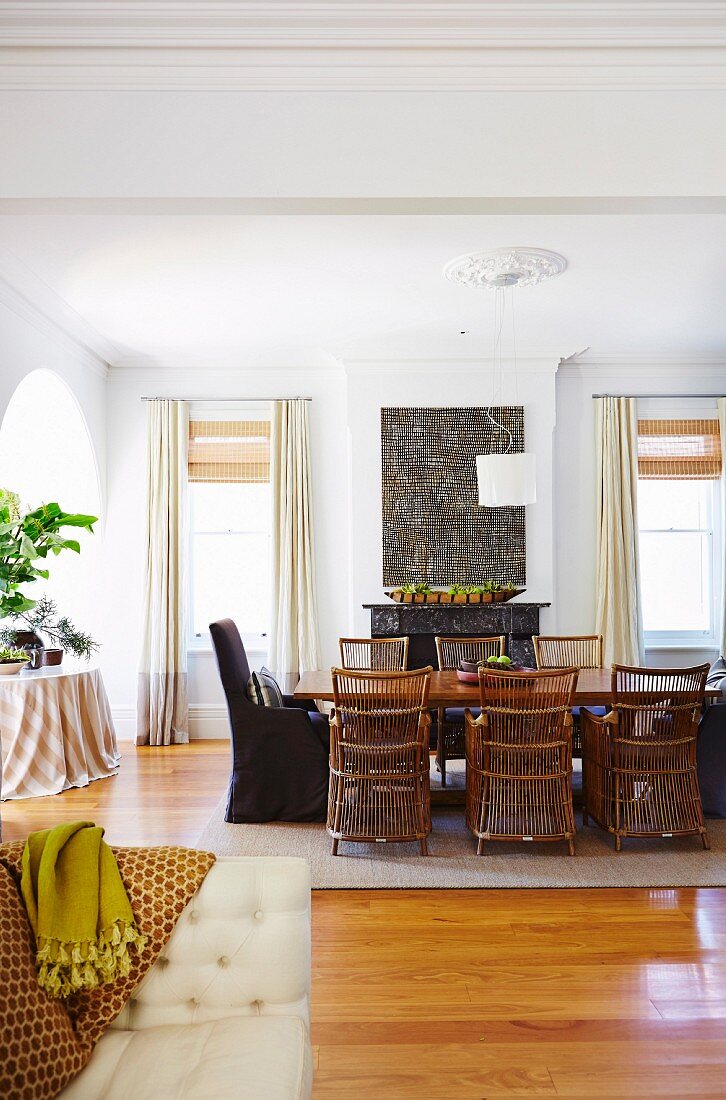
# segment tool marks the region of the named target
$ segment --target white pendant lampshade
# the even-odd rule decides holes
[[[536,456],[532,453],[483,454],[476,456],[476,462],[479,498],[478,505],[486,507],[519,506],[534,503],[536,499]]]

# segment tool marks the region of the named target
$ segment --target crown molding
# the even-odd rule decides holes
[[[149,0],[5,0],[0,11],[0,89],[320,90],[490,90],[633,89],[694,90],[726,88],[726,11],[722,2],[696,3],[651,0],[607,2],[600,0],[490,0],[486,3],[370,0],[365,3],[220,0],[211,4],[202,0]]]
[[[241,349],[220,353],[210,353],[208,357],[203,357],[197,353],[165,353],[161,355],[121,354],[115,356],[109,364],[111,373],[127,376],[133,373],[146,377],[166,377],[186,373],[196,372],[205,377],[210,374],[231,375],[248,372],[263,371],[268,375],[276,371],[285,372],[292,370],[313,372],[320,371],[328,372],[340,369],[340,363],[332,353],[323,348],[295,347],[291,346],[267,351]]]
[[[44,336],[66,348],[92,372],[105,380],[108,376],[108,362],[91,348],[62,326],[27,298],[0,273],[0,303],[24,320]]]
[[[568,215],[585,214],[624,215],[657,214],[707,215],[726,214],[726,195],[636,196],[399,196],[299,196],[177,197],[169,196],[147,197],[0,197],[0,215],[205,215],[422,215],[480,215],[497,214]]]
[[[480,373],[485,380],[490,377],[492,367],[491,360],[484,357],[458,357],[444,356],[437,358],[365,358],[343,357],[343,365],[346,375],[410,374],[415,375],[473,371]],[[518,376],[537,374],[557,374],[562,352],[545,350],[517,354],[516,369]],[[508,370],[514,366],[514,360],[504,357],[503,366]]]
[[[289,388],[291,375],[298,374],[301,394],[305,392],[306,380],[314,380],[329,386],[336,375],[343,375],[340,366],[302,368],[293,361],[286,367],[261,368],[253,364],[241,364],[234,367],[223,367],[205,364],[200,361],[196,367],[184,366],[174,366],[120,367],[114,364],[108,368],[107,379],[110,384],[137,384],[149,387],[158,386],[163,389],[174,387],[179,393],[183,392],[198,401],[208,400],[206,394],[229,390],[229,400],[240,396],[234,392],[243,380],[250,390],[244,396],[250,400],[264,399],[255,397],[255,391],[266,397],[279,385],[283,396]]]
[[[693,373],[698,375],[697,388],[702,388],[703,384],[719,386],[726,390],[726,353],[722,356],[690,355],[686,353],[650,353],[639,355],[615,354],[584,359],[573,359],[561,362],[558,375],[561,379],[573,382],[585,381],[607,387],[612,384],[623,387],[627,390],[642,390],[643,386],[658,386],[661,382],[680,390],[694,385]],[[688,396],[687,390],[682,396]]]

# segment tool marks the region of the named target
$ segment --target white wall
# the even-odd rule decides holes
[[[134,736],[136,677],[141,619],[145,419],[142,395],[248,399],[298,395],[311,396],[311,436],[314,488],[316,563],[322,656],[326,666],[337,661],[337,638],[347,632],[367,634],[371,623],[361,604],[382,599],[380,410],[383,405],[420,405],[483,404],[492,401],[490,371],[484,362],[400,362],[348,363],[344,369],[312,371],[179,371],[148,377],[133,371],[112,371],[109,386],[109,514],[107,535],[105,612],[107,619],[102,667],[120,736]],[[538,503],[528,508],[528,597],[549,602],[553,584],[552,478],[556,357],[520,363],[518,395],[511,382],[499,399],[525,404],[527,446],[536,452],[538,464]],[[190,728],[192,736],[227,736],[226,715],[214,659],[208,650],[189,653]]]
[[[310,395],[317,577],[323,663],[336,661],[338,637],[345,632],[367,634],[371,623],[361,604],[381,599],[381,491],[380,408],[394,405],[480,405],[492,402],[490,370],[485,361],[398,361],[348,361],[344,367],[325,370],[168,371],[148,377],[137,371],[112,371],[109,384],[108,511],[102,666],[120,736],[133,737],[142,594],[145,418],[142,395],[251,399]],[[558,365],[556,356],[519,361],[517,387],[510,370],[500,401],[525,404],[526,447],[537,455],[537,503],[527,507],[527,599],[553,603],[540,617],[544,631],[588,633],[594,628],[595,523],[595,465],[593,392],[634,393],[713,392],[726,388],[726,367],[721,363],[599,362]],[[189,654],[190,725],[192,736],[227,736],[226,714],[213,656],[204,651]],[[711,658],[710,651],[648,653],[653,664],[685,664]]]
[[[595,598],[596,470],[594,393],[662,395],[682,394],[692,404],[689,395],[726,392],[726,360],[717,362],[692,359],[660,357],[656,360],[640,359],[570,362],[561,365],[557,377],[557,425],[555,433],[555,525],[557,530],[554,585],[555,623],[560,633],[590,633],[594,630]],[[688,650],[648,650],[646,656],[649,663],[662,666],[695,664],[715,658],[715,651],[701,648]],[[685,406],[672,403],[671,408],[680,410]]]
[[[527,450],[534,451],[537,461],[537,503],[527,507],[527,600],[548,602],[552,599],[553,575],[552,489],[553,433],[555,418],[555,381],[557,358],[520,361],[516,381],[511,364],[505,364],[503,390],[493,397],[491,366],[483,361],[348,362],[348,427],[350,444],[351,512],[351,546],[352,562],[350,604],[353,627],[363,635],[369,634],[370,620],[360,604],[379,601],[382,595],[381,572],[382,539],[380,409],[387,406],[479,406],[512,403],[525,405],[525,441]],[[549,625],[548,611],[543,612],[542,627]]]
[[[136,685],[142,616],[145,467],[145,407],[141,396],[167,396],[201,400],[212,398],[248,400],[297,396],[312,396],[310,415],[314,504],[315,550],[321,641],[324,662],[332,663],[344,624],[348,576],[345,398],[345,379],[341,371],[261,370],[218,371],[201,368],[195,371],[168,371],[161,374],[112,370],[109,384],[108,483],[109,515],[107,536],[105,613],[108,618],[101,666],[120,737],[134,737]],[[212,652],[201,649],[189,653],[190,736],[227,737],[226,709]],[[262,655],[255,655],[251,663],[259,665]]]
[[[0,281],[0,421],[18,384],[31,371],[43,368],[53,371],[64,380],[76,398],[83,415],[96,453],[102,490],[105,486],[106,450],[106,364],[70,339]],[[33,439],[32,424],[29,428],[29,444],[42,448],[42,439]]]
[[[65,383],[76,400],[87,429],[97,465],[102,506],[91,552],[77,562],[60,562],[60,573],[84,577],[84,587],[76,591],[74,586],[64,585],[62,612],[103,643],[103,621],[99,613],[104,595],[101,572],[105,541],[106,411],[106,365],[64,334],[4,284],[0,283],[0,423],[18,385],[31,372],[41,369],[51,371]],[[52,432],[44,432],[42,423],[34,424],[31,419],[26,426],[27,461],[32,463],[34,451],[48,456],[48,449],[52,447]],[[93,500],[60,500],[61,505],[73,510],[93,512],[97,501]],[[13,489],[13,484],[6,485],[5,472],[0,468],[0,485]],[[38,593],[27,593],[36,597],[42,590],[40,581]],[[87,543],[89,536],[82,536],[82,543]],[[71,591],[77,592],[74,600]]]

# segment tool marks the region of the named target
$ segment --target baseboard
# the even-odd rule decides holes
[[[189,728],[190,740],[229,739],[229,727],[227,710],[225,704],[189,704]],[[136,707],[128,706],[112,706],[111,710],[118,740],[123,741],[134,741],[136,736]]]

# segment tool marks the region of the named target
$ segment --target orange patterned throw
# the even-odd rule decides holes
[[[121,1010],[168,941],[179,916],[201,884],[216,858],[210,853],[177,847],[112,849],[145,946],[142,952],[133,955],[128,974],[94,989],[84,989],[60,1002],[52,998],[38,985],[32,932],[19,891],[24,842],[0,845],[0,1077],[0,1096],[5,1100],[51,1100],[85,1065],[96,1042]]]

